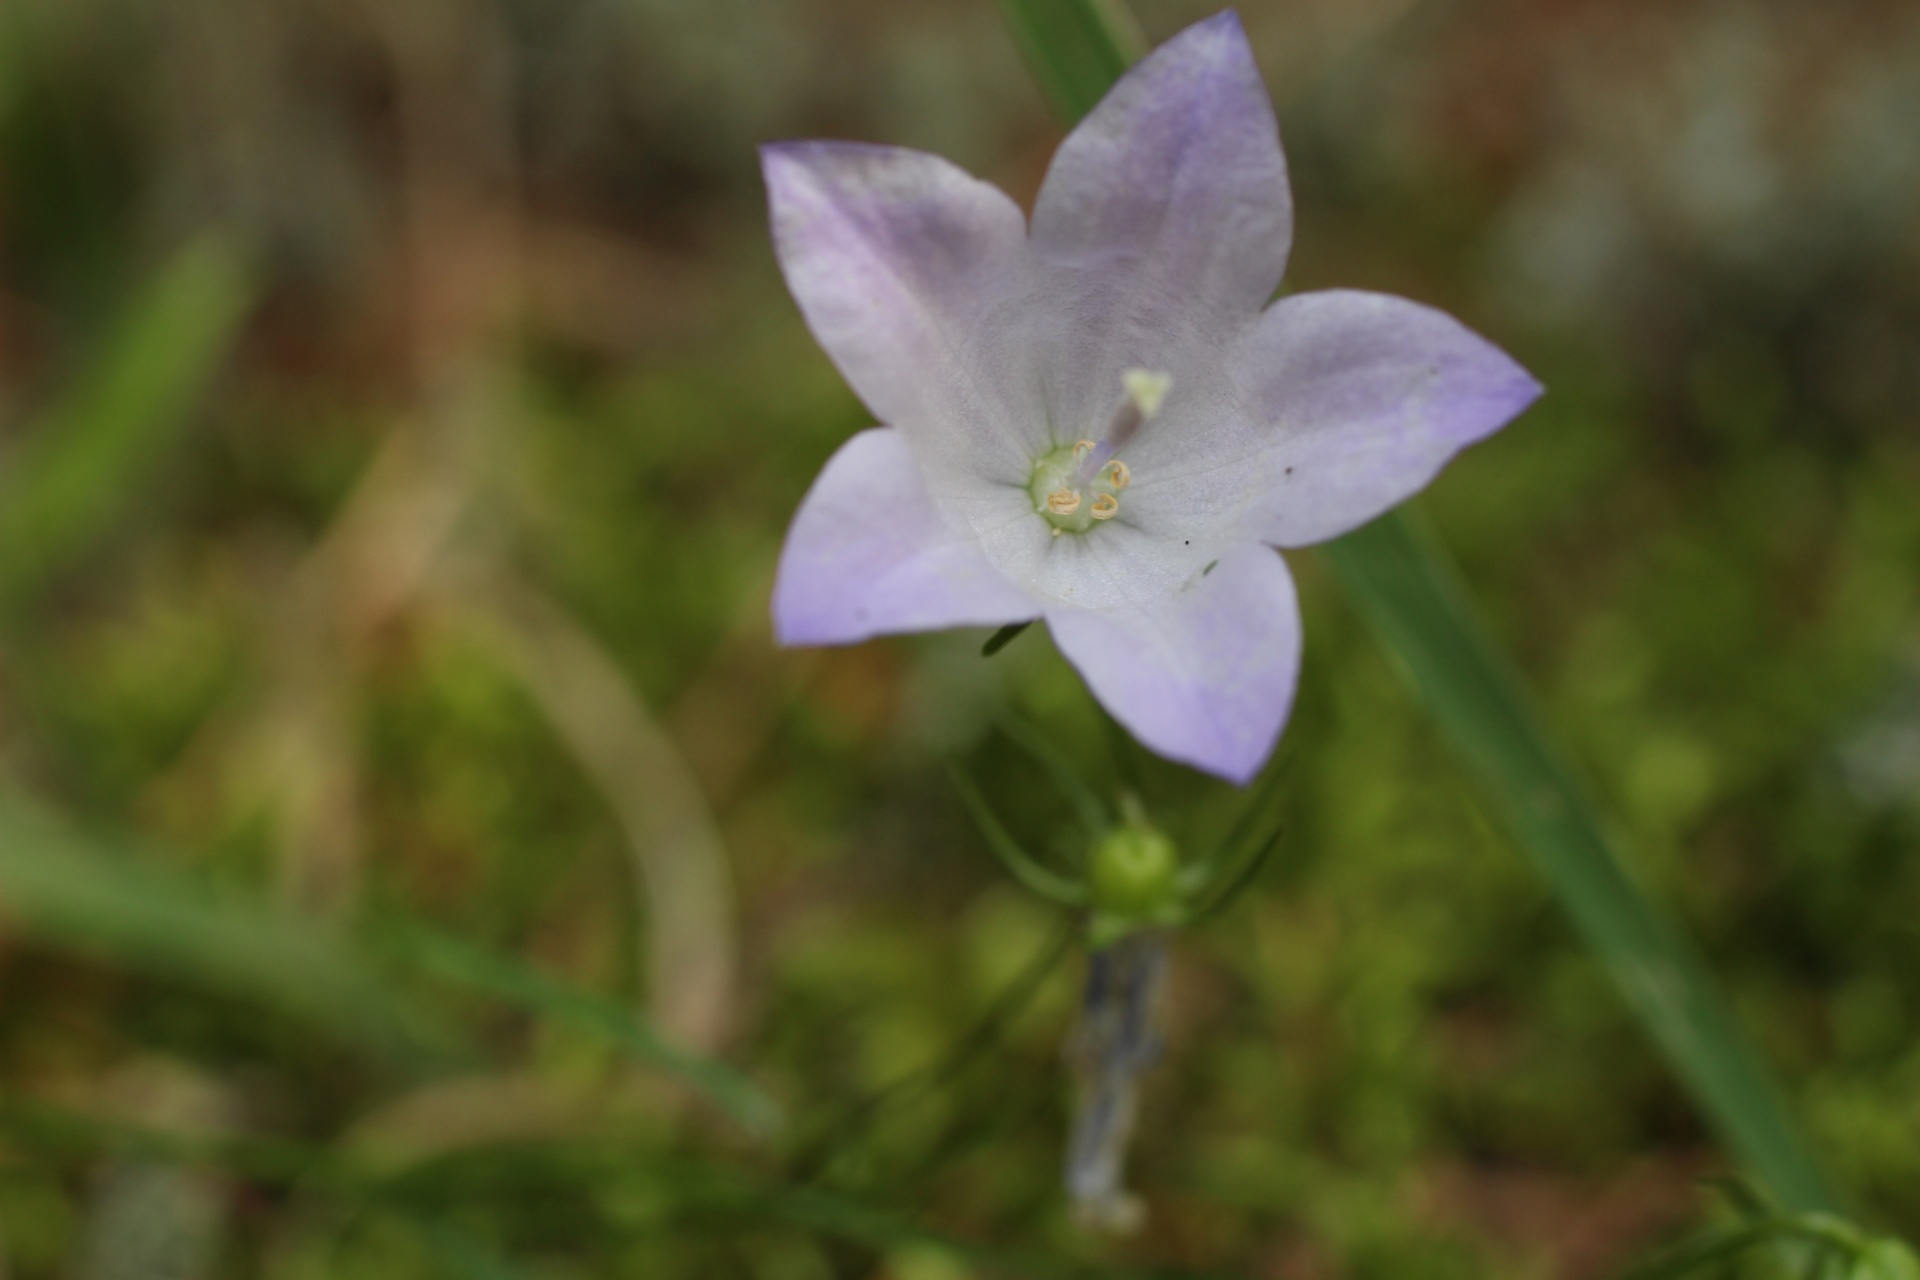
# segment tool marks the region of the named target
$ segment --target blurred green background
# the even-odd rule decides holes
[[[1294,555],[1310,636],[1300,705],[1279,752],[1287,835],[1256,885],[1222,919],[1176,939],[1166,1060],[1151,1080],[1132,1166],[1150,1221],[1122,1242],[1077,1231],[1058,1188],[1070,1079],[1060,1056],[1083,962],[1061,919],[998,871],[943,771],[960,758],[1030,847],[1069,847],[1074,815],[1005,722],[1032,723],[1093,783],[1133,787],[1189,851],[1228,828],[1242,795],[1118,743],[1038,630],[985,661],[978,632],[776,652],[765,606],[782,530],[821,462],[868,419],[808,336],[771,260],[754,143],[835,135],[939,150],[1029,202],[1060,133],[988,0],[0,0],[0,1255],[7,1277],[954,1277],[1159,1267],[1263,1277],[1602,1277],[1713,1213],[1698,1180],[1727,1170],[1696,1113],[1311,553]],[[1523,359],[1550,391],[1519,423],[1460,459],[1422,501],[1625,836],[1634,870],[1691,928],[1863,1220],[1920,1234],[1920,375],[1920,10],[1895,0],[1280,0],[1241,6],[1282,120],[1300,223],[1288,288],[1382,288],[1446,307]],[[1143,31],[1160,41],[1210,6],[1141,0]]]

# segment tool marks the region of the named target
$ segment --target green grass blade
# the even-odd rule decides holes
[[[1837,1199],[1716,986],[1678,929],[1626,876],[1606,828],[1532,708],[1511,663],[1482,628],[1439,545],[1416,524],[1390,515],[1326,547],[1324,555],[1374,630],[1405,667],[1450,742],[1528,857],[1542,873],[1721,1138],[1784,1207],[1802,1210],[1832,1209]],[[1138,52],[1109,6],[1092,0],[1002,0],[1010,25],[1041,83],[1069,123],[1083,115]]]
[[[411,927],[396,938],[405,956],[439,979],[477,990],[531,1012],[601,1034],[638,1057],[675,1075],[707,1096],[733,1119],[752,1132],[769,1136],[781,1127],[784,1117],[778,1104],[751,1081],[729,1067],[683,1049],[669,1041],[640,1014],[624,1004],[555,979],[513,957],[478,948],[457,939]]]
[[[412,1063],[429,1062],[445,1051],[339,940],[306,921],[260,905],[219,899],[173,869],[143,856],[103,848],[99,842],[13,800],[0,800],[0,922],[41,945],[258,1001],[370,1049],[382,1057]]]
[[[1684,935],[1627,876],[1605,823],[1534,710],[1510,661],[1480,623],[1442,548],[1418,520],[1391,514],[1325,547],[1323,553],[1361,612],[1398,659],[1490,804],[1550,886],[1724,1141],[1783,1206],[1795,1210],[1831,1209],[1837,1203],[1762,1063]]]
[[[222,241],[202,240],[178,252],[131,305],[100,352],[71,389],[30,428],[0,477],[0,603],[14,604],[87,547],[144,488],[154,464],[188,422],[202,387],[229,349],[253,293],[237,256]]]
[[[1687,1242],[1627,1272],[1624,1280],[1680,1280],[1684,1277],[1713,1268],[1717,1270],[1740,1255],[1767,1242],[1777,1234],[1766,1224],[1747,1224]]]
[[[1144,52],[1144,42],[1130,13],[1119,0],[1001,0],[1001,7],[1007,23],[1032,72],[1059,116],[1070,124],[1089,112],[1123,71]]]
[[[1227,1280],[1221,1272],[1126,1267],[980,1243],[944,1233],[897,1207],[901,1195],[884,1204],[819,1185],[779,1183],[715,1162],[660,1157],[623,1139],[515,1145],[510,1154],[498,1146],[455,1154],[396,1179],[343,1158],[336,1148],[295,1140],[252,1137],[196,1138],[13,1095],[0,1095],[0,1137],[44,1166],[84,1171],[106,1154],[187,1166],[226,1168],[264,1185],[324,1197],[344,1207],[372,1209],[422,1230],[436,1260],[453,1276],[503,1277],[527,1272],[460,1225],[507,1201],[561,1195],[578,1205],[601,1240],[638,1241],[657,1235],[660,1224],[622,1209],[642,1192],[649,1202],[700,1212],[702,1229],[761,1228],[770,1218],[879,1251],[925,1245],[985,1274],[1046,1280]],[[461,1182],[459,1169],[483,1163],[491,1167],[484,1183]]]

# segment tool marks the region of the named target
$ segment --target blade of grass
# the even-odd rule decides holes
[[[393,1061],[423,1065],[445,1056],[447,1048],[412,1012],[400,1006],[343,943],[310,923],[259,905],[216,898],[186,877],[153,859],[116,849],[12,800],[0,800],[0,924],[48,947],[114,963],[138,974],[153,974],[252,999],[327,1030]]]
[[[1197,907],[1184,919],[1183,924],[1189,927],[1204,923],[1216,917],[1234,904],[1268,863],[1284,837],[1284,830],[1276,828],[1258,848],[1239,866],[1210,900]]]
[[[104,348],[61,400],[33,425],[6,467],[0,490],[0,604],[11,605],[40,585],[102,533],[125,505],[143,492],[152,466],[188,423],[201,388],[230,347],[253,291],[236,254],[218,240],[201,240],[175,253],[120,319]]]
[[[1482,625],[1441,546],[1415,517],[1388,516],[1324,548],[1324,555],[1363,615],[1397,658],[1488,802],[1548,883],[1722,1139],[1782,1205],[1793,1210],[1832,1209],[1836,1201],[1764,1066],[1682,930],[1625,873],[1609,828],[1537,714],[1512,664]]]
[[[624,1242],[652,1239],[660,1226],[617,1207],[633,1203],[629,1189],[646,1189],[650,1198],[701,1211],[706,1229],[756,1228],[773,1219],[877,1250],[924,1243],[993,1275],[1099,1280],[1212,1280],[1221,1273],[1167,1269],[1140,1270],[978,1243],[939,1231],[900,1209],[823,1187],[777,1183],[715,1162],[664,1157],[623,1140],[523,1144],[458,1152],[393,1178],[342,1158],[336,1147],[294,1140],[248,1137],[211,1140],[189,1137],[14,1095],[0,1096],[0,1136],[44,1165],[81,1169],[103,1154],[226,1169],[270,1187],[299,1188],[347,1204],[370,1205],[428,1231],[463,1232],[451,1214],[470,1215],[531,1196],[563,1194],[582,1206],[604,1239]],[[513,1264],[471,1236],[465,1238],[497,1272]],[[461,1176],[461,1170],[487,1167],[484,1181]],[[601,1204],[610,1187],[617,1206],[610,1214]],[[466,1249],[462,1263],[477,1263],[480,1255]]]
[[[1838,1202],[1765,1068],[1685,936],[1624,872],[1607,827],[1535,712],[1509,659],[1481,625],[1437,540],[1416,523],[1392,514],[1325,547],[1326,559],[1372,628],[1404,667],[1447,739],[1522,849],[1540,871],[1720,1137],[1785,1208],[1829,1210]],[[1039,79],[1069,123],[1089,109],[1139,51],[1113,17],[1113,6],[1090,0],[1001,0],[1011,26]]]
[[[1144,42],[1130,11],[1118,0],[1001,0],[1002,13],[1032,72],[1060,118],[1071,124],[1090,111],[1116,79],[1144,52]]]
[[[1246,790],[1240,812],[1227,833],[1210,850],[1181,869],[1179,883],[1183,892],[1190,896],[1218,882],[1227,868],[1233,866],[1244,868],[1248,862],[1262,862],[1277,845],[1281,834],[1281,807],[1280,784],[1289,772],[1290,762],[1283,759],[1271,763]],[[1202,914],[1212,914],[1210,907]]]
[[[780,1128],[784,1119],[779,1105],[751,1081],[729,1067],[678,1047],[629,1006],[555,979],[513,957],[478,948],[454,938],[412,927],[393,936],[406,957],[441,979],[485,993],[529,1011],[603,1035],[641,1059],[675,1075],[710,1098],[724,1112],[751,1132],[768,1136]]]
[[[929,1094],[964,1074],[998,1043],[1004,1032],[1027,1008],[1064,957],[1078,933],[1077,923],[1066,919],[1047,943],[995,998],[983,1016],[938,1060],[888,1084],[864,1098],[827,1126],[791,1163],[796,1180],[812,1181],[833,1164],[837,1154],[863,1137],[881,1111]]]

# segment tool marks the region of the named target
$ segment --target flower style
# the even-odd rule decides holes
[[[936,156],[898,148],[822,141],[772,144],[762,151],[778,260],[813,333],[882,426],[859,432],[832,457],[799,508],[783,552],[773,602],[778,638],[786,645],[844,644],[887,633],[1042,619],[1099,701],[1151,750],[1239,783],[1251,779],[1271,752],[1291,706],[1302,648],[1296,593],[1278,549],[1318,543],[1359,526],[1424,487],[1451,456],[1506,424],[1540,394],[1540,385],[1506,355],[1443,313],[1396,297],[1344,290],[1290,295],[1272,303],[1291,243],[1291,198],[1274,115],[1238,19],[1230,10],[1189,28],[1136,65],[1058,148],[1028,223],[1008,196]]]

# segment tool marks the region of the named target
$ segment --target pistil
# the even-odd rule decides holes
[[[1079,455],[1080,465],[1075,477],[1076,486],[1084,486],[1103,470],[1116,453],[1134,438],[1145,423],[1158,414],[1172,385],[1171,376],[1165,373],[1136,368],[1127,370],[1121,375],[1125,396],[1104,437],[1083,455]]]
[[[1118,494],[1132,483],[1129,465],[1115,456],[1160,409],[1172,383],[1169,374],[1131,368],[1121,376],[1125,397],[1108,429],[1099,441],[1083,438],[1036,460],[1029,487],[1036,509],[1053,527],[1053,534],[1084,533],[1096,523],[1114,519],[1121,509]]]

